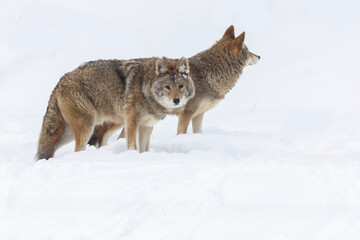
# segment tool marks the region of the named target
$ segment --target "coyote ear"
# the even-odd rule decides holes
[[[234,56],[236,56],[238,53],[243,47],[244,46],[245,32],[242,32],[237,38],[233,40],[232,45],[232,49],[231,51]]]
[[[234,29],[233,25],[232,25],[228,27],[221,39],[221,40],[234,39],[235,39]]]
[[[180,74],[190,75],[189,74],[190,71],[188,59],[186,57],[182,57],[179,61],[178,69]]]
[[[156,75],[165,74],[163,73],[167,72],[167,68],[164,64],[162,60],[159,57],[156,61],[156,70],[155,68]]]

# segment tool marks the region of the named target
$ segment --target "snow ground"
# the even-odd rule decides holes
[[[360,239],[360,96],[357,92],[360,88],[360,18],[357,13],[360,3],[352,1],[220,1],[198,1],[165,2],[73,1],[5,1],[0,13],[0,174],[0,239],[216,239]],[[170,116],[155,126],[149,152],[141,154],[126,150],[124,140],[116,140],[117,133],[111,137],[108,146],[98,149],[91,147],[80,153],[73,153],[74,143],[63,146],[50,161],[33,161],[43,116],[51,91],[61,76],[86,61],[101,58],[127,58],[153,56],[190,56],[211,46],[232,23],[237,34],[246,29],[246,43],[251,50],[262,57],[257,65],[246,69],[235,87],[217,107],[205,115],[203,134],[175,135],[177,118]]]
[[[124,140],[116,141],[116,133],[110,140],[110,144],[102,149],[88,148],[85,152],[73,153],[74,144],[69,144],[57,152],[54,159],[32,163],[36,146],[38,122],[30,117],[16,120],[11,126],[7,117],[1,120],[2,146],[1,163],[0,222],[3,239],[199,239],[237,239],[241,238],[264,239],[357,239],[360,235],[360,177],[359,150],[360,135],[327,133],[313,136],[305,135],[300,137],[296,134],[274,131],[257,131],[253,130],[229,131],[216,127],[206,127],[203,134],[173,135],[176,118],[170,118],[158,127],[152,139],[150,152],[142,154],[132,151],[126,151]]]

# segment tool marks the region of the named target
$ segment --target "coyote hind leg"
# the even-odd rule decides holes
[[[107,123],[107,125],[106,130],[101,139],[99,145],[99,147],[106,146],[109,138],[110,138],[113,133],[121,127],[123,126],[123,123],[118,124],[109,122],[111,123]]]
[[[94,130],[95,126],[95,110],[91,103],[87,101],[86,97],[82,97],[82,101],[74,101],[70,98],[65,99],[60,97],[59,106],[62,114],[67,123],[70,127],[73,133],[75,140],[75,152],[82,151],[80,150],[85,150],[87,144]],[[83,96],[78,96],[79,99]]]
[[[69,122],[69,124],[74,134],[75,142],[75,152],[85,150],[87,144],[93,132],[95,126],[94,117],[85,116],[79,121],[73,121]]]

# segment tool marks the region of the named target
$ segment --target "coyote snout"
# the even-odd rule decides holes
[[[172,87],[171,85],[169,92],[168,93],[168,97],[170,101],[172,101],[175,106],[179,104],[181,102],[182,94],[183,85],[182,84],[178,84],[174,83]]]
[[[176,98],[173,99],[173,101],[175,104],[175,105],[179,104],[180,100],[177,96]]]
[[[249,55],[247,61],[247,65],[255,65],[258,61],[260,58],[261,57],[253,53],[249,52]]]

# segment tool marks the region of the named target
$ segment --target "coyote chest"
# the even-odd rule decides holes
[[[222,99],[204,99],[200,102],[199,106],[194,114],[194,116],[196,116],[205,112],[215,107],[221,100]]]

